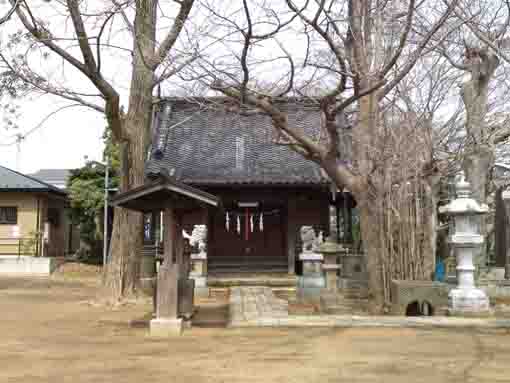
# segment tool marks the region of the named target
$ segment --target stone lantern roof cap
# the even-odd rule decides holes
[[[475,199],[471,198],[471,185],[465,178],[464,172],[460,172],[459,180],[456,185],[457,198],[453,200],[448,204],[439,208],[439,212],[454,215],[470,215],[483,214],[487,213],[489,209],[486,204],[479,204]]]
[[[439,212],[448,214],[453,215],[464,215],[483,214],[487,213],[489,209],[486,204],[480,204],[475,200],[471,198],[465,198],[461,199],[456,199],[452,201],[448,204],[439,208]]]

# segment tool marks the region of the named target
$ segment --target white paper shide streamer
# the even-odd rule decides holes
[[[227,232],[229,231],[230,225],[230,219],[228,211],[227,213],[226,211],[225,227]]]
[[[250,216],[250,227],[252,234],[254,230],[254,216],[252,213]]]
[[[263,229],[263,213],[260,214],[259,227],[259,229],[262,233]]]
[[[239,215],[237,215],[237,224],[236,229],[238,234],[240,234],[241,230],[241,226],[240,219]]]

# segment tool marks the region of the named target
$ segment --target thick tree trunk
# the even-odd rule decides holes
[[[360,213],[362,238],[369,277],[369,288],[373,312],[380,312],[391,302],[390,287],[392,279],[411,280],[428,280],[432,279],[435,263],[436,237],[436,190],[437,177],[426,177],[422,171],[426,164],[427,159],[423,133],[416,126],[410,125],[407,129],[395,126],[385,130],[379,118],[379,107],[377,93],[360,98],[360,121],[353,132],[354,160],[359,173],[357,181],[351,183],[351,190],[357,202]],[[336,181],[339,188],[343,187],[341,177],[335,175],[330,163],[324,161],[321,164],[328,174]],[[401,134],[409,139],[414,138],[412,143],[395,140],[399,135],[394,129],[402,129]],[[387,155],[391,149],[393,156]]]
[[[144,183],[144,175],[145,155],[147,147],[147,133],[150,128],[152,112],[152,92],[154,81],[154,71],[146,61],[154,54],[156,0],[148,1],[137,4],[137,10],[135,21],[137,37],[133,49],[133,68],[131,81],[128,113],[123,123],[124,139],[121,152],[121,191],[126,191]],[[110,253],[110,260],[105,274],[104,283],[112,300],[116,300],[136,292],[139,282],[141,255],[141,250],[143,242],[143,214],[118,208],[115,212],[114,225]]]
[[[383,273],[381,269],[383,256],[381,239],[383,234],[381,216],[378,212],[377,189],[373,186],[378,183],[374,176],[374,160],[377,155],[374,143],[378,135],[379,104],[377,91],[361,98],[359,102],[360,106],[359,123],[353,134],[355,159],[359,171],[366,187],[360,189],[355,197],[360,207],[361,232],[366,259],[369,278],[369,288],[373,311],[378,312],[382,311],[385,299]],[[369,87],[370,83],[363,86]]]
[[[380,215],[376,213],[375,201],[370,202],[362,202],[359,209],[360,213],[361,229],[363,244],[363,249],[365,253],[368,274],[369,292],[369,297],[372,301],[371,310],[374,314],[382,312],[385,302],[384,285],[382,265],[383,248],[381,242],[382,230],[382,225],[379,221]]]
[[[488,89],[490,81],[494,75],[499,63],[498,57],[486,49],[468,48],[466,54],[468,61],[467,65],[471,78],[462,85],[462,96],[466,111],[466,128],[468,139],[465,151],[463,166],[466,176],[472,187],[472,196],[481,203],[486,203],[489,175],[494,164],[494,147],[493,138],[486,128],[486,117],[488,109]],[[482,247],[475,257],[475,264],[479,266],[478,271],[487,261],[487,253],[486,248]],[[481,218],[480,229],[482,235],[487,236],[487,217]]]

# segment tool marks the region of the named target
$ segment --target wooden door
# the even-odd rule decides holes
[[[284,241],[283,237],[284,227],[283,212],[279,209],[266,210],[256,209],[229,211],[229,223],[227,228],[225,212],[216,214],[213,219],[213,226],[209,242],[209,265],[213,271],[215,268],[235,271],[242,270],[250,270],[281,271],[287,267],[287,259],[284,249]]]

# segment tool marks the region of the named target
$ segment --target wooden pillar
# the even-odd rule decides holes
[[[296,221],[296,201],[293,197],[289,197],[287,201],[286,227],[286,239],[288,262],[288,274],[295,274],[295,267],[296,247],[295,249],[296,241],[297,228]]]
[[[207,249],[207,259],[206,266],[208,271],[212,262],[212,258],[214,257],[215,249],[216,247],[214,241],[215,235],[214,220],[214,216],[215,212],[208,208],[206,211],[205,221],[207,228],[207,245],[206,243]]]
[[[177,319],[178,315],[178,293],[179,265],[175,264],[176,254],[175,246],[177,233],[176,232],[176,219],[174,209],[170,207],[166,207],[164,211],[163,226],[165,231],[164,236],[164,259],[163,263],[159,269],[157,287],[156,314],[156,318],[173,319]]]
[[[321,201],[321,206],[320,211],[321,209],[320,218],[320,224],[322,228],[323,232],[323,237],[325,238],[329,237],[331,233],[330,226],[330,210],[329,195],[325,194]]]
[[[496,267],[505,267],[506,262],[507,244],[507,234],[509,223],[504,200],[502,199],[503,188],[498,188],[495,194],[495,215],[494,219],[495,245],[495,257]]]
[[[501,194],[501,198],[503,202],[504,209],[502,209],[504,213],[504,221],[503,219],[504,227],[504,236],[505,240],[504,245],[505,249],[503,250],[505,257],[504,261],[505,271],[505,276],[504,274],[505,279],[510,279],[510,248],[509,244],[510,238],[510,191],[503,191]]]

